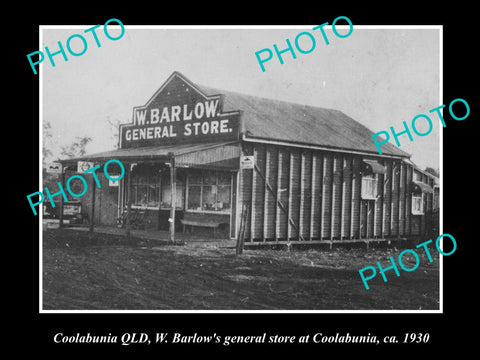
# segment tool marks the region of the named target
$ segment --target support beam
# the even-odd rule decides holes
[[[330,235],[329,239],[333,241],[334,227],[334,212],[335,208],[334,206],[335,198],[334,194],[335,188],[334,180],[335,176],[335,156],[336,155],[332,154],[331,176],[330,192],[331,196],[330,209]]]
[[[59,221],[59,227],[62,228],[64,227],[64,198],[65,197],[61,196],[60,204]],[[63,166],[63,163],[61,166],[61,181],[62,189],[66,188],[65,187],[65,171],[67,170],[68,166],[66,167]]]
[[[314,176],[316,172],[316,167],[315,158],[316,160],[313,150],[311,153],[310,175],[311,173],[310,182],[310,202],[309,211],[310,215],[309,222],[309,241],[313,240],[313,235],[312,237],[314,225],[313,219],[314,219],[313,215],[314,209],[314,203],[316,195],[315,190],[314,192],[315,180],[314,182],[315,177]]]
[[[350,201],[351,199],[350,220],[350,239],[352,239],[355,237],[354,228],[354,217],[355,203],[355,199],[354,194],[356,194],[356,182],[358,181],[356,172],[355,171],[355,161],[356,157],[352,154],[351,165],[351,196]]]
[[[299,210],[298,229],[297,240],[300,240],[300,236],[303,236],[303,226],[304,208],[303,210],[304,204],[304,188],[303,184],[304,180],[304,170],[305,166],[304,162],[305,160],[303,152],[300,152],[300,160],[299,167],[300,167],[299,171],[300,175],[299,180]]]
[[[127,205],[126,226],[126,235],[130,237],[131,231],[131,211],[132,201],[131,197],[132,175],[132,164],[130,164],[127,168],[127,173],[128,177],[127,178]]]
[[[400,226],[402,218],[401,207],[403,187],[402,181],[403,171],[403,166],[401,162],[400,161],[399,168],[399,177],[398,196],[398,215],[397,234],[397,238],[400,238]]]
[[[375,238],[376,232],[376,216],[377,202],[378,196],[375,196],[375,198],[373,201],[373,210],[371,210],[372,212],[372,238]],[[375,174],[373,174],[375,181],[374,179],[375,187],[375,193],[378,189],[378,180],[379,176],[376,172]]]
[[[175,245],[175,229],[176,195],[176,173],[175,158],[173,153],[169,153],[170,159],[170,173],[171,195],[171,203],[170,218],[169,220],[170,224],[169,229],[170,227],[170,242]]]
[[[322,166],[322,173],[320,178],[322,179],[322,183],[320,188],[321,192],[321,211],[319,225],[319,237],[321,241],[323,238],[324,221],[323,223],[325,212],[325,199],[326,187],[325,183],[326,163],[326,155],[323,155]]]
[[[396,163],[395,161],[392,161],[391,174],[391,181],[390,185],[391,191],[390,190],[391,195],[390,208],[391,206],[390,217],[390,230],[389,234],[393,236],[394,222],[394,194],[395,188],[394,183],[395,179]]]
[[[348,235],[347,239],[351,239],[352,238],[352,234],[351,230],[352,226],[352,211],[351,206],[352,208],[353,188],[353,156],[350,156],[350,160],[346,160],[349,161],[349,181],[348,185],[349,193],[349,197],[345,199],[345,204],[350,204],[350,210],[349,212],[345,211],[345,215],[347,216],[348,222],[346,223],[348,231]]]
[[[372,235],[370,232],[371,224],[371,213],[372,201],[370,200],[366,200],[366,213],[365,211],[366,219],[365,239],[370,239]]]
[[[249,241],[253,243],[254,235],[255,210],[254,206],[255,196],[256,172],[252,170],[251,182],[250,211],[249,209],[250,215],[250,234]],[[254,145],[252,148],[252,154],[254,157],[254,163],[256,164],[257,157],[256,156],[256,150]]]
[[[362,219],[362,215],[363,201],[360,193],[359,202],[360,206],[359,209],[359,239],[363,238],[362,237],[362,224],[363,226]]]
[[[382,192],[381,197],[382,195],[381,212],[381,219],[380,234],[380,238],[384,238],[384,232],[385,212],[385,205],[386,207],[385,201],[386,187],[387,181],[387,177],[386,173],[382,175],[383,181],[382,188]],[[383,166],[386,167],[386,161],[384,159],[383,163]]]
[[[277,205],[278,205],[281,210],[286,213],[288,212],[288,206],[286,206],[279,200]],[[265,178],[261,171],[257,165],[256,166],[255,164],[254,169],[261,178],[265,181]],[[297,232],[298,228],[294,221],[289,217],[288,220],[288,224],[292,226]],[[275,196],[278,194],[275,194],[273,189],[269,184],[267,181],[267,189]],[[301,235],[300,238],[303,242],[304,239]]]
[[[270,165],[270,154],[269,150],[267,146],[265,146],[265,169],[264,188],[264,201],[263,222],[263,240],[265,243],[267,236],[268,238],[268,229],[267,225],[268,221],[267,215],[268,211],[268,195],[267,197],[268,190],[267,188],[268,180],[270,176],[269,172],[270,168],[269,163]]]
[[[292,169],[293,171],[292,161],[293,155],[290,151],[289,155],[288,172],[289,173],[288,180],[288,185],[287,216],[287,241],[291,240],[290,239],[291,226],[290,219],[291,212],[292,198]]]
[[[412,193],[410,190],[408,193],[408,197],[407,201],[408,205],[408,235],[412,235],[412,220],[413,222],[411,208],[412,210]],[[408,165],[407,170],[407,183],[410,185],[413,179],[413,167]]]
[[[341,170],[340,177],[341,175],[340,182],[340,195],[341,199],[340,210],[340,214],[339,218],[340,224],[340,240],[342,240],[344,236],[344,232],[343,225],[344,225],[343,221],[344,211],[345,199],[344,192],[345,194],[344,185],[344,181],[345,161],[345,157],[343,154],[341,157]]]
[[[403,214],[404,219],[403,226],[403,230],[402,234],[404,237],[407,231],[407,223],[408,209],[407,205],[408,185],[408,168],[406,164],[404,164],[404,172],[403,170],[404,176],[404,193],[403,208],[404,216]]]
[[[122,191],[124,182],[124,178],[123,178],[119,180],[119,181],[117,189],[117,219],[120,219],[122,215],[122,205],[121,207],[122,199]]]
[[[280,227],[279,214],[280,194],[281,186],[281,182],[280,180],[282,172],[281,163],[281,153],[279,147],[277,150],[277,189],[275,197],[276,198],[275,209],[275,241],[278,241],[279,237]]]
[[[91,207],[90,222],[89,231],[92,232],[93,232],[94,228],[94,222],[95,208],[96,188],[95,177],[92,176],[92,190]]]
[[[390,161],[390,166],[387,170],[388,177],[387,192],[389,195],[389,200],[386,204],[387,209],[386,224],[386,228],[388,228],[387,235],[389,237],[391,237],[393,233],[392,223],[393,213],[393,176],[394,160]]]

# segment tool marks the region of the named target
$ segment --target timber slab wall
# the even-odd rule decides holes
[[[420,215],[412,215],[412,180],[421,181],[433,187],[433,179],[417,171],[413,166],[400,159],[316,150],[256,143],[243,143],[243,155],[255,155],[255,169],[241,171],[239,189],[239,201],[252,207],[246,223],[245,238],[245,247],[250,243],[322,243],[351,242],[389,241],[429,235],[432,227],[432,219],[433,194],[428,193],[424,194],[424,213]],[[375,199],[362,199],[361,194],[363,160],[374,160],[385,167],[386,173],[375,173],[377,195]]]

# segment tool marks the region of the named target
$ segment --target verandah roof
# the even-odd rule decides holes
[[[130,163],[150,161],[169,162],[172,155],[175,157],[175,164],[179,167],[196,167],[209,168],[232,169],[237,169],[239,165],[240,147],[238,142],[230,143],[207,143],[191,144],[171,145],[151,147],[139,147],[135,148],[119,149],[91,154],[74,158],[59,160],[62,164],[75,163],[79,161],[104,162],[112,159],[116,159],[126,163]]]

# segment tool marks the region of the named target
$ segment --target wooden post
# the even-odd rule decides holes
[[[407,199],[408,179],[408,167],[405,163],[404,165],[404,205],[403,209],[404,213],[403,234],[405,236],[407,232]]]
[[[354,233],[354,221],[355,199],[354,194],[356,194],[356,180],[357,182],[356,176],[357,178],[355,171],[355,156],[352,155],[351,164],[351,195],[350,199],[351,203],[350,216],[350,237],[352,240],[355,236]]]
[[[367,199],[365,202],[366,207],[365,210],[365,238],[368,239],[369,237],[369,223],[370,207],[370,203],[371,201]]]
[[[90,222],[89,231],[92,232],[93,232],[94,228],[94,222],[95,206],[96,188],[95,177],[92,177],[92,189],[91,208]]]
[[[411,183],[413,179],[413,167],[409,166],[407,166],[407,175],[408,195],[407,199],[408,207],[407,205],[408,223],[408,235],[410,236],[412,233],[412,215],[411,211],[412,207],[412,198]]]
[[[344,224],[343,220],[344,212],[345,199],[344,194],[345,190],[344,181],[345,161],[345,157],[343,154],[341,157],[341,163],[340,184],[340,194],[341,198],[340,211],[339,222],[340,220],[340,239],[341,241],[344,237],[344,228],[343,230]]]
[[[372,238],[375,238],[376,234],[376,213],[377,205],[378,195],[375,195],[375,199],[371,202],[373,202],[372,219]],[[375,194],[378,190],[378,181],[379,175],[376,173],[373,174],[375,186]]]
[[[122,215],[122,204],[121,206],[122,201],[121,198],[124,181],[124,178],[123,178],[119,180],[119,181],[117,189],[117,219],[120,219]]]
[[[335,205],[334,207],[335,199],[335,195],[334,197],[335,189],[335,168],[336,170],[335,163],[335,156],[332,152],[332,158],[331,173],[330,171],[331,177],[330,192],[331,196],[330,209],[330,240],[333,240],[334,234],[334,215]]]
[[[322,156],[321,176],[319,177],[321,180],[321,185],[320,189],[321,195],[321,208],[320,212],[319,231],[319,237],[321,241],[323,237],[324,223],[325,205],[326,187],[325,183],[326,165],[326,161],[327,157],[324,153]]]
[[[288,178],[288,193],[287,214],[287,241],[290,241],[291,226],[290,219],[291,212],[292,198],[292,174],[293,166],[292,162],[293,155],[290,149],[289,156],[288,171],[289,175]]]
[[[313,233],[314,219],[313,215],[314,211],[315,191],[314,192],[315,182],[314,175],[316,171],[315,162],[315,155],[313,151],[311,151],[310,177],[310,199],[309,212],[310,216],[309,221],[310,219],[309,226],[309,240],[313,240]]]
[[[384,185],[384,197],[388,197],[388,201],[383,202],[385,203],[384,220],[385,218],[384,231],[384,236],[391,236],[391,213],[392,191],[392,180],[391,171],[393,167],[393,161],[386,161],[386,169]]]
[[[64,198],[62,195],[60,205],[59,222],[59,226],[60,228],[64,227],[63,217],[64,207]],[[61,172],[61,182],[62,188],[64,188],[65,178],[65,171],[67,170],[68,166],[64,167],[62,163]]]
[[[387,175],[386,170],[385,172],[382,176],[383,183],[380,185],[382,185],[382,189],[381,200],[382,198],[381,205],[381,221],[380,232],[380,236],[383,240],[384,236],[385,216],[385,199],[386,189],[387,179]],[[383,161],[383,165],[386,169],[387,163],[386,165],[386,161]]]
[[[255,214],[254,212],[255,208],[254,208],[256,185],[255,187],[256,181],[256,172],[252,170],[251,175],[251,183],[250,204],[250,218],[249,223],[250,227],[249,240],[251,242],[253,242],[254,236],[254,232]],[[254,157],[254,161],[256,164],[256,158],[255,154],[256,152],[255,146],[252,146],[252,154]]]
[[[277,187],[275,203],[275,241],[278,241],[279,237],[280,230],[279,211],[280,196],[281,188],[281,183],[280,179],[282,174],[282,166],[281,159],[284,159],[281,157],[281,153],[279,148],[277,148]]]
[[[360,192],[360,197],[359,204],[360,202],[359,213],[359,239],[363,238],[362,237],[362,228],[363,224],[362,219],[362,215],[363,201]]]
[[[268,191],[267,186],[268,180],[270,176],[269,172],[270,164],[270,153],[268,147],[265,147],[265,168],[264,189],[264,203],[263,224],[263,240],[265,243],[267,236],[268,238],[267,228],[268,220],[267,216],[268,210],[268,197],[267,195]]]
[[[392,162],[391,172],[390,189],[391,196],[390,201],[390,228],[389,235],[393,237],[394,223],[394,196],[395,186],[394,182],[395,176],[396,167],[396,163],[393,159]]]
[[[129,238],[131,231],[131,207],[132,203],[131,194],[131,188],[132,182],[131,178],[132,172],[132,164],[128,164],[130,165],[127,168],[127,205],[126,226],[126,234]]]
[[[299,205],[298,230],[297,239],[299,240],[303,233],[304,229],[303,225],[304,209],[303,210],[304,204],[304,188],[303,184],[304,180],[304,173],[305,163],[304,165],[305,158],[303,152],[300,152],[299,173],[300,173],[299,180]]]
[[[242,208],[240,220],[240,225],[238,230],[238,234],[236,248],[236,254],[237,256],[242,254],[243,253],[245,232],[246,223],[248,216],[249,204],[243,203]]]
[[[403,186],[402,182],[403,170],[403,165],[401,161],[400,160],[399,167],[399,176],[398,197],[398,205],[397,203],[398,211],[397,209],[398,213],[397,234],[397,238],[400,239],[400,225],[402,218],[402,211],[400,210],[404,210],[401,208],[402,198],[402,192]]]
[[[353,219],[352,213],[353,201],[353,178],[354,174],[353,165],[354,156],[352,155],[349,162],[350,170],[349,192],[349,199],[347,200],[350,206],[350,211],[351,212],[347,213],[348,219],[347,227],[348,231],[348,238],[352,239],[353,237],[352,227]]]
[[[170,226],[170,241],[175,245],[175,221],[176,199],[176,175],[175,158],[173,153],[169,153],[170,157],[170,172],[171,194],[171,201],[170,220],[169,218]]]

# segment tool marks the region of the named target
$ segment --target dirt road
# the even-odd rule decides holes
[[[211,244],[195,244],[180,246],[160,246],[151,241],[121,238],[114,236],[61,229],[44,231],[43,294],[44,309],[68,310],[72,309],[119,310],[355,310],[439,309],[439,286],[438,255],[431,264],[422,256],[419,268],[411,273],[402,272],[398,278],[392,270],[387,274],[389,282],[385,283],[380,275],[369,282],[370,290],[366,290],[359,276],[358,270],[379,261],[388,265],[388,257],[397,255],[402,249],[335,249],[331,251],[309,250],[287,252],[276,250],[245,250],[243,256],[235,257],[235,249],[216,246]]]

